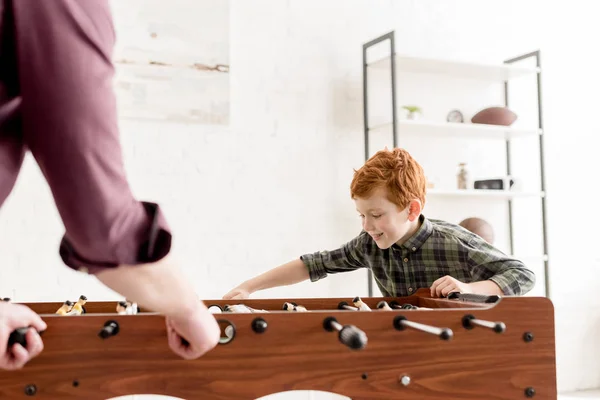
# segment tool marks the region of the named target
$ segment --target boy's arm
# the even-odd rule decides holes
[[[300,258],[292,261],[272,269],[249,280],[244,282],[223,296],[223,299],[241,299],[249,297],[249,295],[257,291],[267,289],[274,287],[285,286],[295,284],[309,279],[309,272],[305,265]]]
[[[535,274],[520,261],[504,254],[493,246],[482,240],[470,243],[469,256],[469,261],[470,269],[473,280],[469,285],[473,293],[478,293],[508,295],[523,295],[527,293],[534,287],[536,279]]]
[[[335,251],[322,251],[304,255],[297,259],[270,270],[241,284],[226,294],[223,299],[235,299],[246,298],[256,291],[298,283],[309,279],[313,282],[325,278],[327,274],[352,271],[368,265],[363,261],[365,249],[364,232]]]

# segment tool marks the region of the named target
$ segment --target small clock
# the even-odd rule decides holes
[[[447,116],[447,122],[459,123],[463,123],[464,122],[464,118],[462,113],[458,110],[451,110]]]

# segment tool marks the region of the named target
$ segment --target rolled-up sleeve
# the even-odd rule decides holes
[[[132,265],[158,260],[170,252],[171,234],[158,204],[139,201],[134,198],[125,174],[119,136],[116,103],[112,82],[114,73],[112,54],[115,38],[111,13],[108,1],[55,0],[51,1],[19,0],[11,2],[15,38],[21,100],[21,112],[23,140],[33,155],[48,183],[66,231],[60,246],[60,255],[67,266],[75,269],[84,268],[91,273],[122,264]]]
[[[367,234],[363,233],[343,245],[339,248],[334,250],[325,250],[313,253],[302,255],[300,258],[306,266],[309,272],[310,280],[314,282],[324,278],[329,274],[353,271],[360,268],[368,268],[368,264],[365,259],[365,247],[364,236]]]
[[[473,281],[491,280],[497,284],[505,295],[523,295],[529,292],[534,287],[536,279],[534,272],[526,267],[524,263],[501,252],[483,240],[469,242],[469,249],[468,253],[470,270]]]

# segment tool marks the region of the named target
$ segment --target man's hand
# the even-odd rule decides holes
[[[219,342],[221,331],[217,321],[204,304],[199,302],[199,307],[188,315],[180,314],[173,316],[166,316],[166,322],[168,341],[170,348],[178,355],[185,359],[189,360],[198,358],[213,349]]]
[[[245,299],[249,298],[250,294],[250,292],[244,288],[242,287],[236,287],[226,294],[223,297],[224,300],[228,300],[233,299],[231,300],[240,299]]]
[[[44,346],[41,338],[38,332],[46,330],[47,326],[40,316],[29,308],[23,305],[4,302],[0,302],[0,369],[11,370],[16,370],[21,368],[30,360],[40,354]],[[16,343],[10,348],[8,348],[8,340],[11,333],[15,330],[24,327],[30,327],[26,335],[27,347],[25,348],[20,344]]]
[[[448,275],[447,275],[434,281],[430,289],[431,295],[433,297],[446,297],[449,293],[453,292],[466,293],[471,293],[471,289],[470,284],[464,283]]]

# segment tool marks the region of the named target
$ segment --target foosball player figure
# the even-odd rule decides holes
[[[87,297],[83,295],[81,295],[77,302],[76,302],[68,313],[67,315],[80,315],[86,312],[85,311],[84,306],[87,301]]]
[[[285,302],[283,305],[282,309],[286,311],[306,312],[308,310],[303,306],[295,304],[297,303],[291,302]]]
[[[371,311],[371,309],[367,304],[362,301],[360,297],[355,297],[353,300],[353,304],[361,311]]]
[[[117,303],[116,310],[117,314],[122,315],[126,315],[127,303],[126,301],[120,301]]]
[[[223,308],[221,306],[217,305],[212,305],[208,307],[208,311],[213,314],[218,313],[220,313],[219,314],[223,312]]]
[[[257,309],[247,306],[243,304],[237,304],[233,305],[227,305],[224,307],[224,311],[226,312],[241,313],[268,313],[268,311],[263,309]]]
[[[73,305],[72,301],[66,300],[56,312],[56,314],[61,315],[67,315],[67,314],[71,309]]]
[[[130,302],[126,300],[127,301],[121,301],[117,303],[117,305],[116,310],[119,315],[134,315],[138,314],[139,310],[137,303],[133,302]]]

